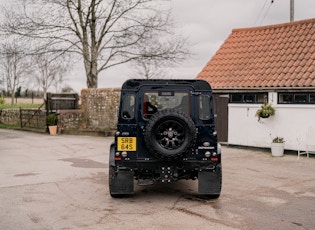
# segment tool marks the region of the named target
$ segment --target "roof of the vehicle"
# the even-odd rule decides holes
[[[194,90],[199,91],[211,91],[211,87],[209,83],[208,82],[204,80],[200,80],[176,79],[148,79],[150,80],[142,79],[130,79],[126,81],[125,81],[123,85],[122,86],[122,90],[138,90],[143,86],[163,86],[167,85],[186,86],[190,86],[194,88]]]

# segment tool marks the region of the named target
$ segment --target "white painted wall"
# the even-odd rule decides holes
[[[258,123],[258,118],[254,115],[261,105],[257,104],[229,104],[229,117],[228,124],[229,128],[228,133],[228,140],[229,144],[259,147],[269,147],[273,137],[280,136],[285,138],[285,149],[294,150],[299,150],[299,144],[298,137],[301,141],[301,148],[305,150],[305,144],[303,144],[303,140],[305,137],[309,126],[315,126],[315,105],[297,105],[277,104],[277,93],[271,92],[269,95],[269,102],[272,103],[276,110],[275,115],[265,119],[261,119]]]

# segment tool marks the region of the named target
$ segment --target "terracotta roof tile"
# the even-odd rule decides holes
[[[259,87],[315,87],[315,18],[312,19],[276,25],[251,28],[238,29],[234,29],[216,53],[202,70],[197,77],[209,81],[213,88],[236,88]]]

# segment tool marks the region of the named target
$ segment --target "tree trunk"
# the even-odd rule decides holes
[[[97,77],[98,76],[90,72],[89,74],[88,72],[87,79],[87,87],[90,88],[96,88],[98,87],[98,83],[96,82],[98,82]]]
[[[11,105],[14,105],[15,92],[13,90],[11,93]]]
[[[43,98],[46,99],[47,99],[47,88],[45,87],[43,87],[43,94],[44,94]]]
[[[87,76],[87,87],[90,88],[97,88],[98,86],[98,79],[97,68],[97,64],[96,62],[92,62],[92,63],[86,60],[85,61],[85,68]]]

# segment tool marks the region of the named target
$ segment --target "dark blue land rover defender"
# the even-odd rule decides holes
[[[110,148],[109,171],[109,188],[112,198],[134,193],[134,179],[140,185],[149,185],[155,183],[171,183],[183,179],[198,179],[198,194],[216,198],[220,196],[222,180],[221,157],[221,149],[217,141],[217,134],[215,128],[212,95],[212,89],[208,82],[201,80],[146,80],[134,79],[125,81],[122,87],[117,129],[114,142]]]

